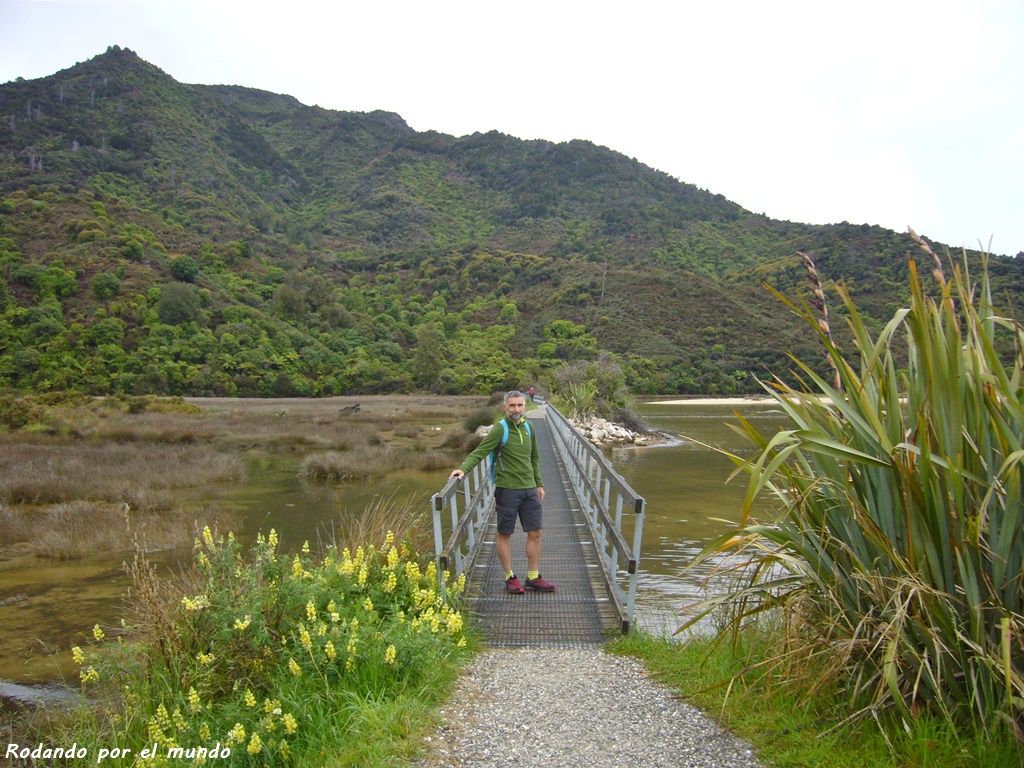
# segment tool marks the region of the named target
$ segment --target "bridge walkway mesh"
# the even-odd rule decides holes
[[[545,491],[544,522],[540,571],[544,578],[556,585],[555,593],[542,593],[529,590],[521,596],[506,592],[503,573],[495,549],[497,530],[493,509],[478,554],[468,570],[469,613],[491,646],[542,646],[573,647],[603,643],[618,631],[619,620],[608,590],[589,528],[560,458],[555,450],[542,408],[529,413],[530,422],[537,435]],[[513,569],[524,584],[527,568],[525,553],[526,536],[518,524],[511,540]]]

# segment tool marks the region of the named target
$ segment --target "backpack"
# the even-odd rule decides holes
[[[503,436],[498,446],[491,452],[490,479],[493,484],[496,480],[496,476],[497,466],[500,460],[503,449],[509,438],[509,432],[508,423],[504,417],[499,422],[503,429]],[[532,429],[528,421],[524,419],[523,422],[525,424],[527,436],[532,440]]]

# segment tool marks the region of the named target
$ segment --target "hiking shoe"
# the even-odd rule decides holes
[[[555,592],[555,586],[544,579],[540,575],[535,579],[531,579],[527,578],[526,583],[526,588],[544,592]]]
[[[505,584],[507,591],[513,594],[523,594],[525,591],[515,574],[506,580]],[[529,584],[529,579],[527,583]]]

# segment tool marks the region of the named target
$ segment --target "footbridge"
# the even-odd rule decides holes
[[[508,594],[495,548],[497,532],[488,458],[461,480],[452,479],[431,499],[436,557],[440,579],[455,579],[465,572],[467,579],[468,612],[489,643],[496,646],[576,646],[597,644],[629,631],[633,623],[642,533],[646,502],[612,468],[605,455],[582,436],[553,405],[545,404],[527,413],[538,439],[545,492],[541,574],[557,586],[554,593],[527,592],[522,595]],[[522,580],[526,576],[525,535],[518,526],[512,538],[513,568]]]

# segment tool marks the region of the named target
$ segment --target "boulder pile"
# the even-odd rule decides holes
[[[664,436],[654,433],[642,433],[633,431],[621,425],[596,417],[589,417],[584,420],[569,420],[592,444],[602,449],[632,446],[648,446],[665,442]]]

